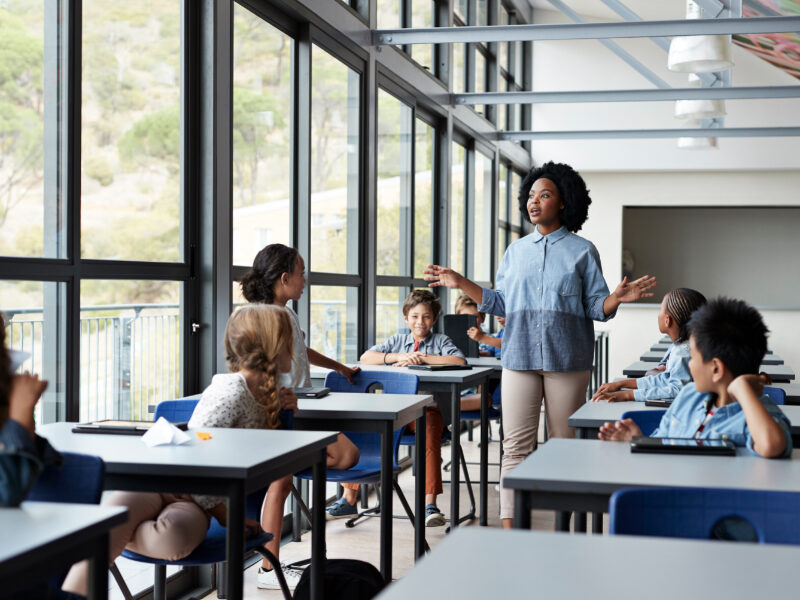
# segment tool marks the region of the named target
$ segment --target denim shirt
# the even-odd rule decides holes
[[[689,345],[688,340],[680,343],[673,342],[667,351],[664,358],[666,365],[665,371],[637,379],[637,388],[633,393],[635,401],[640,401],[675,398],[683,387],[692,380],[688,365],[690,357]]]
[[[696,391],[694,382],[689,382],[680,392],[664,415],[657,429],[652,433],[650,437],[669,437],[690,438],[694,436],[707,415],[706,405],[712,395]],[[708,422],[699,437],[703,439],[720,438],[730,440],[737,446],[748,448],[753,454],[757,454],[753,449],[753,442],[741,406],[737,401],[723,406],[714,408],[714,414]],[[789,421],[779,408],[765,395],[761,395],[760,400],[774,420],[780,425],[786,439],[786,449],[782,457],[788,457],[792,451],[792,440]]]
[[[610,291],[602,274],[599,254],[591,242],[562,228],[544,236],[537,230],[508,246],[497,272],[496,289],[483,289],[479,311],[506,317],[502,357],[503,367],[514,370],[572,371],[591,369],[594,346],[594,329],[592,320],[606,321],[615,315],[604,315],[603,304]]]
[[[445,356],[457,356],[465,360],[464,355],[447,335],[438,333],[430,332],[421,342],[417,350],[423,354]],[[384,342],[373,346],[368,350],[381,353],[404,353],[413,352],[415,341],[412,333],[399,333],[391,336]]]

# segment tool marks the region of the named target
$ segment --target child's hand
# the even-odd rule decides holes
[[[613,294],[619,302],[633,302],[642,298],[654,296],[654,293],[646,292],[656,286],[656,278],[646,275],[633,281],[629,282],[626,275],[613,292]]]
[[[478,327],[472,327],[467,330],[467,334],[469,338],[475,341],[480,343],[481,339],[483,338],[484,334]]]
[[[632,391],[626,390],[627,391],[604,391],[598,390],[592,398],[591,402],[600,402],[604,401],[609,402],[620,402],[634,399],[627,396],[632,396]]]
[[[429,276],[425,277],[425,281],[430,281],[429,286],[430,287],[444,286],[450,288],[458,288],[461,282],[462,276],[458,273],[446,267],[437,265],[428,265],[427,269],[424,270],[424,273]]]
[[[345,365],[341,365],[340,368],[336,369],[336,372],[348,379],[349,383],[353,385],[353,377],[361,370],[359,366],[353,367],[349,367]]]
[[[25,372],[24,374],[12,376],[11,385],[8,399],[9,403],[8,416],[27,429],[33,437],[35,428],[34,421],[34,410],[38,401],[48,384],[46,380],[40,380],[38,376]]]
[[[634,438],[642,435],[641,429],[634,423],[632,419],[626,419],[614,423],[608,422],[601,426],[598,434],[598,438],[605,441],[618,441],[629,442]]]
[[[727,389],[728,393],[734,397],[738,401],[748,390],[754,393],[756,397],[762,396],[764,381],[761,375],[749,374],[737,376],[730,384]]]
[[[279,391],[278,398],[282,410],[292,410],[295,414],[298,410],[298,400],[296,395],[292,389],[283,387]]]
[[[412,353],[399,354],[400,359],[392,366],[399,367],[405,367],[411,365],[415,365],[424,364],[426,355],[422,353],[418,352],[410,352]]]
[[[597,397],[601,394],[615,392],[622,387],[616,382],[608,382],[600,386],[592,398],[592,401],[597,401]]]

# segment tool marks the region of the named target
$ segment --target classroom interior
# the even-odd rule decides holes
[[[238,282],[267,243],[286,243],[305,257],[307,285],[294,307],[309,347],[342,363],[355,364],[365,350],[407,327],[400,309],[408,292],[428,285],[423,272],[429,264],[446,265],[490,289],[507,246],[534,231],[516,197],[525,173],[547,161],[564,162],[581,172],[592,197],[589,217],[579,234],[596,246],[610,290],[625,276],[656,275],[655,297],[621,307],[613,320],[597,322],[592,387],[619,376],[662,338],[656,325],[662,294],[678,286],[745,300],[759,310],[770,332],[768,344],[792,375],[781,384],[790,405],[800,394],[792,369],[800,364],[800,84],[800,4],[789,0],[694,0],[704,22],[715,24],[734,66],[696,76],[668,69],[670,39],[702,32],[684,0],[150,0],[0,0],[0,311],[5,317],[8,347],[30,355],[21,367],[50,382],[35,411],[37,426],[108,419],[151,421],[159,403],[200,393],[217,373],[227,372],[223,340],[228,316],[245,302]],[[479,421],[462,424],[459,437],[479,510],[461,527],[499,530],[500,422],[492,421],[485,472]],[[358,558],[381,568],[381,519],[369,518],[352,528],[333,520],[325,528],[328,557]],[[167,599],[224,598],[222,570],[210,565],[167,567]],[[410,582],[399,592],[432,597],[415,578],[415,530],[394,498],[391,579]],[[132,599],[154,599],[154,566],[121,558],[116,562]],[[298,505],[286,502],[281,561],[303,560],[312,554],[311,530],[293,542]],[[608,514],[585,506],[566,527],[609,537]],[[244,558],[243,598],[282,598],[280,591],[256,589],[257,554]],[[416,509],[412,450],[401,448],[399,486]],[[698,86],[721,112],[677,117]],[[529,526],[540,533],[558,528],[553,509],[535,507]],[[433,555],[451,535],[442,527],[424,531]],[[471,555],[476,578],[492,580],[491,572],[476,574],[497,539]],[[457,292],[436,287],[445,314],[453,313]],[[458,495],[461,514],[468,512],[470,501],[462,471]],[[108,575],[108,598],[127,598],[113,575]],[[502,589],[514,594],[514,576],[497,567]],[[552,597],[576,597],[580,591],[552,587],[541,592]],[[439,506],[452,506],[448,469]],[[490,315],[483,328],[494,335],[502,326]],[[327,482],[324,500],[339,496],[336,483]],[[539,430],[540,449],[549,444],[543,418]],[[367,501],[374,506],[380,493],[371,485]],[[297,484],[307,501],[314,486]]]

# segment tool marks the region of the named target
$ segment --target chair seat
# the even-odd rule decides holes
[[[126,549],[122,553],[123,557],[134,561],[159,565],[173,565],[194,566],[226,561],[226,528],[220,525],[216,519],[212,518],[211,524],[204,540],[194,551],[184,558],[172,561],[158,559],[140,554]],[[273,539],[273,534],[264,532],[258,536],[245,539],[245,547],[248,551],[265,544]]]
[[[381,477],[381,472],[380,467],[374,468],[359,468],[360,464],[348,470],[338,470],[328,469],[326,472],[326,480],[329,482],[343,482],[357,484],[371,484],[380,483]],[[294,474],[299,478],[309,480],[313,479],[312,472],[310,468]],[[396,473],[400,469],[395,469]]]
[[[473,411],[462,411],[460,416],[462,420],[475,421],[480,419],[480,410],[475,410]],[[488,418],[490,420],[499,419],[501,415],[500,411],[493,407],[489,407]]]

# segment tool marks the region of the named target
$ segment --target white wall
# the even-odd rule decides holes
[[[595,243],[603,262],[604,273],[610,289],[614,289],[621,277],[622,227],[622,210],[624,206],[660,206],[679,205],[736,206],[770,205],[800,206],[800,170],[790,171],[774,171],[767,174],[744,172],[582,172],[593,200],[587,221],[580,234]],[[597,329],[608,329],[610,333],[610,372],[612,377],[620,375],[623,368],[634,361],[660,337],[656,323],[657,306],[622,306],[615,318],[605,324],[599,324]],[[761,312],[771,332],[769,346],[800,374],[800,343],[796,334],[800,329],[800,310],[766,310]],[[758,224],[754,222],[751,234],[758,235]],[[785,276],[799,277],[800,273]]]

